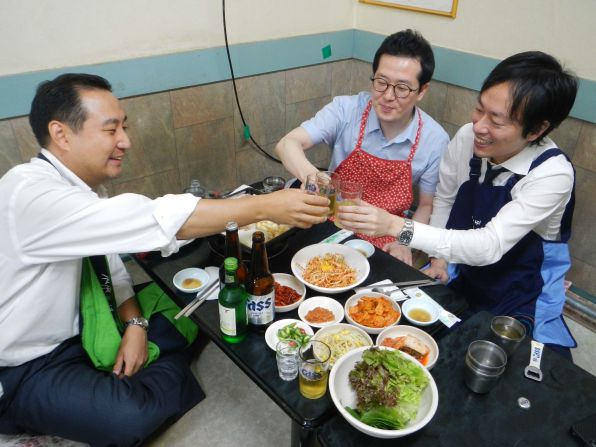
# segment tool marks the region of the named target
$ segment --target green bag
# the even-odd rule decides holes
[[[100,273],[95,270],[90,258],[84,258],[81,277],[80,310],[82,322],[81,337],[83,347],[98,370],[112,371],[121,342],[124,328],[118,316],[115,301],[111,293],[111,280],[107,266],[107,259],[103,257],[107,271]],[[183,335],[190,345],[195,340],[198,334],[198,327],[189,317],[183,317],[175,321],[174,317],[181,309],[154,282],[138,292],[136,297],[143,317],[149,320],[152,315],[160,312]],[[156,343],[148,341],[148,358],[145,366],[159,358],[160,350]],[[105,291],[99,280],[100,276],[108,286]]]

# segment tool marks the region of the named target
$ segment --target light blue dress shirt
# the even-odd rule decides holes
[[[311,138],[313,144],[325,143],[333,150],[329,169],[334,170],[355,148],[358,138],[362,113],[371,98],[369,92],[362,92],[357,95],[336,97],[313,117],[301,124]],[[412,173],[413,185],[419,187],[420,192],[434,194],[438,181],[440,159],[449,142],[449,136],[441,126],[420,108],[415,110],[420,110],[423,122],[419,144],[412,162]],[[378,118],[373,108],[371,108],[361,149],[372,155],[389,160],[407,160],[416,136],[418,126],[417,111],[414,118],[405,130],[391,140],[387,140],[383,135]]]

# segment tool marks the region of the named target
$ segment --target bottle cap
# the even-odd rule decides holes
[[[238,229],[238,225],[236,222],[232,221],[231,221],[226,224],[226,230],[229,231],[233,231]]]
[[[264,241],[265,237],[263,232],[261,231],[255,231],[252,236],[253,243],[254,242],[260,242]]]

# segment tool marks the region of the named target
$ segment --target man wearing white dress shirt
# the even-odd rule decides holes
[[[177,251],[183,240],[220,232],[231,219],[241,225],[264,219],[305,228],[325,220],[328,203],[326,199],[289,190],[230,201],[200,199],[189,194],[169,195],[152,200],[139,194],[123,194],[108,199],[102,183],[119,175],[124,158],[131,145],[126,132],[126,117],[107,80],[97,76],[81,74],[66,74],[40,84],[32,104],[30,122],[41,149],[39,156],[12,169],[0,179],[0,291],[0,433],[32,432],[56,435],[94,445],[139,445],[154,431],[176,420],[204,397],[188,366],[190,355],[187,348],[168,352],[146,367],[148,339],[152,336],[152,323],[142,318],[129,276],[118,254],[159,250],[166,256]],[[112,374],[95,369],[82,347],[79,326],[79,304],[82,258],[107,254],[118,316],[125,326]]]
[[[574,203],[575,173],[570,160],[547,135],[567,117],[574,103],[578,87],[578,80],[550,55],[537,51],[530,51],[511,56],[498,64],[483,83],[470,123],[460,129],[450,143],[441,161],[439,184],[434,202],[430,226],[387,215],[384,211],[370,207],[345,207],[339,218],[347,228],[371,234],[396,234],[402,243],[427,252],[432,258],[427,274],[446,281],[452,279],[450,285],[467,297],[472,311],[488,310],[498,315],[511,315],[524,323],[532,337],[569,358],[571,348],[577,346],[562,317],[565,300],[564,277],[570,266],[568,246]],[[450,277],[447,262],[455,264],[459,277]]]

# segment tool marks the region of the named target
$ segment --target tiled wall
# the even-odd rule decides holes
[[[241,183],[251,183],[273,174],[290,177],[283,167],[265,158],[250,144],[245,141],[242,122],[236,106],[231,81],[218,83],[124,99],[123,104],[127,112],[133,147],[127,154],[122,176],[108,185],[111,193],[138,192],[152,197],[181,191],[193,178],[198,178],[208,189],[226,191]],[[370,89],[371,64],[354,60],[348,60],[240,79],[236,82],[244,117],[256,141],[269,153],[284,134],[314,114],[334,96]],[[553,138],[572,159],[577,171],[577,199],[571,244],[573,263],[569,278],[579,287],[596,296],[596,241],[590,230],[596,211],[596,202],[588,198],[596,192],[596,125],[571,118],[552,134]],[[451,136],[468,120],[478,92],[435,81],[422,102],[422,108],[441,123]],[[0,121],[0,176],[11,167],[34,156],[38,149],[25,116]],[[328,165],[329,155],[327,147],[321,146],[309,151],[309,157],[320,167]]]

